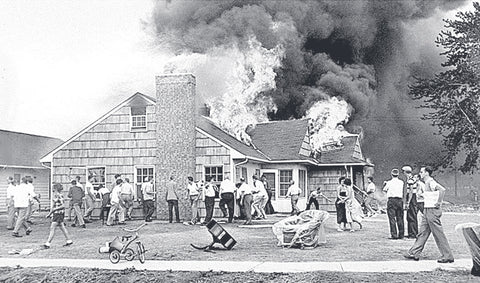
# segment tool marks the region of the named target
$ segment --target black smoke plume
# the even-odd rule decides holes
[[[362,127],[365,139],[363,151],[376,165],[376,172],[385,177],[392,167],[407,164],[430,163],[440,154],[440,138],[433,135],[434,131],[427,123],[419,119],[421,114],[408,96],[408,85],[413,71],[427,73],[434,70],[424,67],[430,65],[429,60],[438,60],[436,55],[413,59],[408,52],[410,46],[418,42],[408,42],[406,32],[411,23],[428,18],[438,11],[446,11],[459,7],[465,1],[435,0],[423,1],[413,0],[383,1],[379,0],[323,1],[246,1],[226,0],[222,1],[161,1],[156,3],[150,24],[156,34],[157,45],[178,55],[196,53],[205,54],[234,46],[241,50],[248,50],[252,36],[265,49],[271,50],[279,46],[283,48],[280,65],[275,66],[275,87],[259,92],[257,97],[271,99],[276,107],[269,109],[268,118],[274,120],[301,118],[318,101],[324,101],[331,97],[336,97],[344,100],[354,108],[348,127],[351,131]],[[439,50],[432,50],[427,52],[438,54]]]

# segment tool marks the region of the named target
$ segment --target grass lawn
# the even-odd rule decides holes
[[[204,244],[210,243],[211,237],[206,228],[202,226],[188,226],[180,224],[170,224],[163,221],[155,221],[144,227],[140,232],[140,237],[147,250],[146,256],[147,260],[180,260],[283,261],[356,261],[366,260],[375,261],[402,260],[404,254],[413,243],[413,240],[388,240],[389,230],[386,215],[381,215],[368,219],[364,222],[364,228],[353,233],[349,232],[336,232],[335,214],[326,221],[327,243],[314,249],[307,249],[303,250],[282,248],[276,246],[276,239],[272,232],[271,228],[239,228],[237,223],[222,225],[238,242],[232,251],[217,251],[213,253],[208,253],[196,250],[191,247],[189,243]],[[122,226],[106,227],[98,221],[87,225],[87,229],[68,227],[74,241],[73,246],[63,248],[64,238],[60,230],[57,231],[50,250],[40,249],[34,253],[24,257],[41,258],[83,258],[108,259],[108,254],[100,254],[97,249],[118,235],[129,234],[122,231]],[[12,237],[10,231],[5,230],[0,235],[0,257],[20,257],[20,255],[9,255],[8,251],[13,249],[38,248],[47,239],[49,228],[49,219],[36,216],[33,234],[19,238]],[[480,216],[475,213],[444,213],[442,220],[445,232],[452,248],[455,258],[469,258],[470,254],[463,238],[454,231],[455,225],[459,223],[472,222],[480,223]],[[421,259],[437,259],[439,254],[432,236],[425,249]],[[129,221],[127,227],[133,227],[140,225],[143,221]],[[273,223],[285,216],[278,216],[269,218],[268,223]],[[0,227],[5,227],[5,219],[0,219]]]

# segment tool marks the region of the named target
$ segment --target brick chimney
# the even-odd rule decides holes
[[[157,123],[156,134],[157,146],[155,171],[156,169],[157,211],[157,218],[162,219],[168,219],[168,206],[165,200],[166,188],[165,186],[171,175],[178,184],[180,218],[186,220],[190,220],[190,207],[188,201],[184,198],[186,190],[188,176],[195,176],[195,90],[196,84],[195,77],[191,74],[166,74],[156,76],[156,86],[157,100],[156,111]]]

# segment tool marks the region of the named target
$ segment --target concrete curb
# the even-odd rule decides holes
[[[5,267],[63,267],[86,268],[95,268],[109,270],[121,270],[129,268],[134,268],[138,270],[165,271],[212,271],[235,272],[284,273],[309,272],[318,271],[345,272],[384,273],[384,272],[401,273],[406,273],[432,271],[438,269],[450,271],[469,271],[472,266],[472,259],[456,259],[454,263],[446,264],[440,264],[433,260],[415,261],[362,261],[340,262],[268,262],[246,261],[168,261],[148,260],[143,264],[136,260],[130,262],[123,260],[117,264],[113,264],[108,260],[86,259],[47,259],[25,258],[0,258],[0,266]]]

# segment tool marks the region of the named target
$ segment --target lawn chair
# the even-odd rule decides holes
[[[298,247],[302,248],[309,247],[315,247],[322,243],[326,243],[324,223],[328,219],[329,215],[326,211],[314,210],[309,210],[301,213],[297,216],[291,216],[280,221],[274,224],[272,228],[273,232],[277,238],[278,242],[278,246],[287,247]]]
[[[192,247],[196,249],[207,251],[214,249],[213,245],[216,243],[219,243],[223,245],[227,250],[231,250],[236,243],[236,240],[219,224],[213,219],[207,223],[206,227],[208,228],[208,232],[211,234],[213,239],[212,243],[202,247],[191,244]]]

